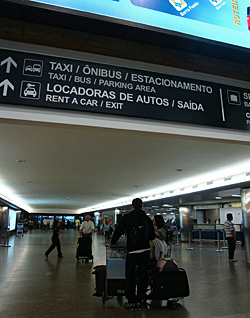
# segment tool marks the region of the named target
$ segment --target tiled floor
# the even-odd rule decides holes
[[[87,264],[77,263],[75,256],[77,233],[73,230],[66,230],[60,235],[64,259],[57,259],[56,250],[51,253],[48,260],[44,258],[44,253],[50,244],[51,232],[36,230],[31,234],[27,233],[21,238],[11,237],[10,242],[11,248],[0,248],[0,318],[11,317],[86,317],[90,318],[103,317],[111,318],[134,317],[144,317],[157,318],[166,317],[177,318],[200,317],[241,318],[250,317],[250,269],[246,264],[244,250],[237,248],[236,255],[240,262],[230,265],[227,260],[227,249],[222,253],[216,253],[216,247],[213,243],[201,249],[197,247],[198,243],[194,243],[194,250],[187,250],[187,245],[178,246],[173,245],[172,255],[179,265],[186,269],[189,280],[191,295],[185,299],[184,304],[178,304],[176,311],[165,307],[166,303],[153,303],[151,309],[145,309],[141,312],[130,312],[122,308],[126,298],[108,300],[104,307],[100,298],[93,296],[95,285],[95,278],[92,272],[95,265],[105,264],[105,249],[103,236],[94,235],[93,244],[94,264]]]

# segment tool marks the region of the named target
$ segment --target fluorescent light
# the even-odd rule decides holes
[[[22,200],[22,198],[18,197],[11,188],[5,186],[3,181],[1,179],[0,181],[0,198],[7,201],[20,208],[26,211],[31,213],[32,212],[32,208],[24,203]]]
[[[241,195],[239,194],[234,194],[231,196],[236,197],[241,197]]]
[[[211,173],[200,175],[198,175],[193,178],[188,179],[184,179],[178,182],[171,184],[145,192],[140,193],[136,193],[131,197],[122,198],[117,200],[107,202],[94,206],[87,207],[83,209],[77,210],[78,213],[90,212],[98,210],[103,210],[109,208],[122,207],[120,206],[130,205],[132,201],[135,197],[141,198],[143,202],[148,202],[154,200],[171,198],[180,195],[194,193],[198,191],[202,191],[221,187],[227,185],[231,185],[239,183],[246,182],[250,181],[250,169],[249,171],[250,162],[248,161],[241,164],[228,167],[226,169],[214,171]],[[230,175],[230,180],[226,180]],[[234,171],[234,174],[231,172]]]
[[[215,197],[215,199],[219,200],[223,198],[221,197]]]

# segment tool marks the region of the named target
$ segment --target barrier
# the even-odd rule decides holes
[[[191,247],[191,240],[192,240],[191,236],[192,230],[189,230],[189,248],[188,246],[187,250],[193,250],[193,247]]]
[[[205,247],[202,245],[202,237],[201,233],[202,235],[202,231],[200,228],[199,233],[199,243],[198,247],[201,248]]]
[[[217,248],[216,252],[223,252],[222,248],[221,250],[220,247],[220,230],[217,230]]]
[[[180,232],[181,231],[177,230],[177,243],[174,245],[179,246],[181,245],[179,241],[180,237],[179,238],[180,234]]]

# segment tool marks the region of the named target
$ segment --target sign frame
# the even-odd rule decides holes
[[[72,58],[72,52],[68,53],[64,50],[58,50],[66,54],[57,54],[49,52],[44,52],[47,50],[39,50],[38,46],[36,50],[28,50],[24,51],[15,49],[11,46],[3,47],[6,52],[10,50],[15,53],[24,54],[23,61],[27,61],[27,57],[31,62],[36,56],[38,61],[43,62],[42,58],[46,58],[70,61],[76,63],[84,63],[100,65],[104,68],[111,69],[111,68],[119,70],[128,70],[135,73],[134,78],[139,77],[135,74],[155,74],[161,76],[166,76],[179,78],[184,76],[188,76],[189,80],[195,82],[207,82],[216,85],[226,86],[230,85],[229,97],[224,94],[224,98],[230,98],[232,102],[232,107],[235,108],[239,107],[236,94],[234,94],[235,90],[235,85],[241,89],[248,90],[249,92],[248,83],[238,81],[234,81],[224,78],[215,79],[211,82],[211,77],[203,75],[204,80],[200,78],[200,74],[195,75],[191,72],[178,70],[165,67],[164,69],[160,66],[141,63],[137,63],[130,61],[97,56],[90,54],[77,54],[76,51]],[[19,97],[28,102],[10,102],[4,101],[8,104],[28,106],[34,107],[47,107],[39,103],[35,104],[29,103],[29,99],[37,99],[38,95],[33,95],[32,91],[38,90],[36,86],[41,78],[37,76],[38,69],[35,70],[34,78],[30,77],[30,74],[22,74],[26,77],[21,80],[23,84],[26,80],[34,87],[32,88],[26,86],[23,90],[23,95]],[[134,114],[129,112],[125,113],[110,112],[106,111],[107,112],[98,112],[107,115],[115,115],[148,119],[158,120],[182,124],[190,124],[199,125],[203,127],[221,128],[243,130],[240,128],[231,127],[216,125],[212,125],[201,122],[192,122],[180,120],[167,119],[145,115],[141,116],[136,113]],[[6,79],[0,78],[2,86],[0,89],[0,95],[4,93],[4,87],[12,92],[11,84],[2,82],[9,80],[11,81],[11,77],[7,77],[7,62],[3,63],[6,59],[1,59],[1,67],[6,69]],[[76,111],[81,109],[63,108],[51,105],[46,108]],[[12,64],[13,69],[16,70],[15,61]],[[21,69],[22,73],[25,71],[22,64]],[[48,90],[51,91],[51,86],[47,85]],[[145,92],[145,96],[149,96],[149,94]],[[88,108],[83,111],[88,112]],[[246,129],[242,129],[248,131],[248,125]],[[159,100],[160,104],[163,99]],[[246,96],[250,98],[250,94]],[[4,104],[3,100],[0,104]],[[25,88],[26,89],[26,95],[25,96]],[[2,95],[2,100],[4,99]],[[57,85],[58,89],[59,85]]]

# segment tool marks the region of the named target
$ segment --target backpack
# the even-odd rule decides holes
[[[145,216],[141,216],[137,217],[133,217],[131,224],[131,228],[128,234],[128,237],[131,244],[134,248],[139,249],[147,248],[149,244],[149,233],[148,224],[147,220]]]

